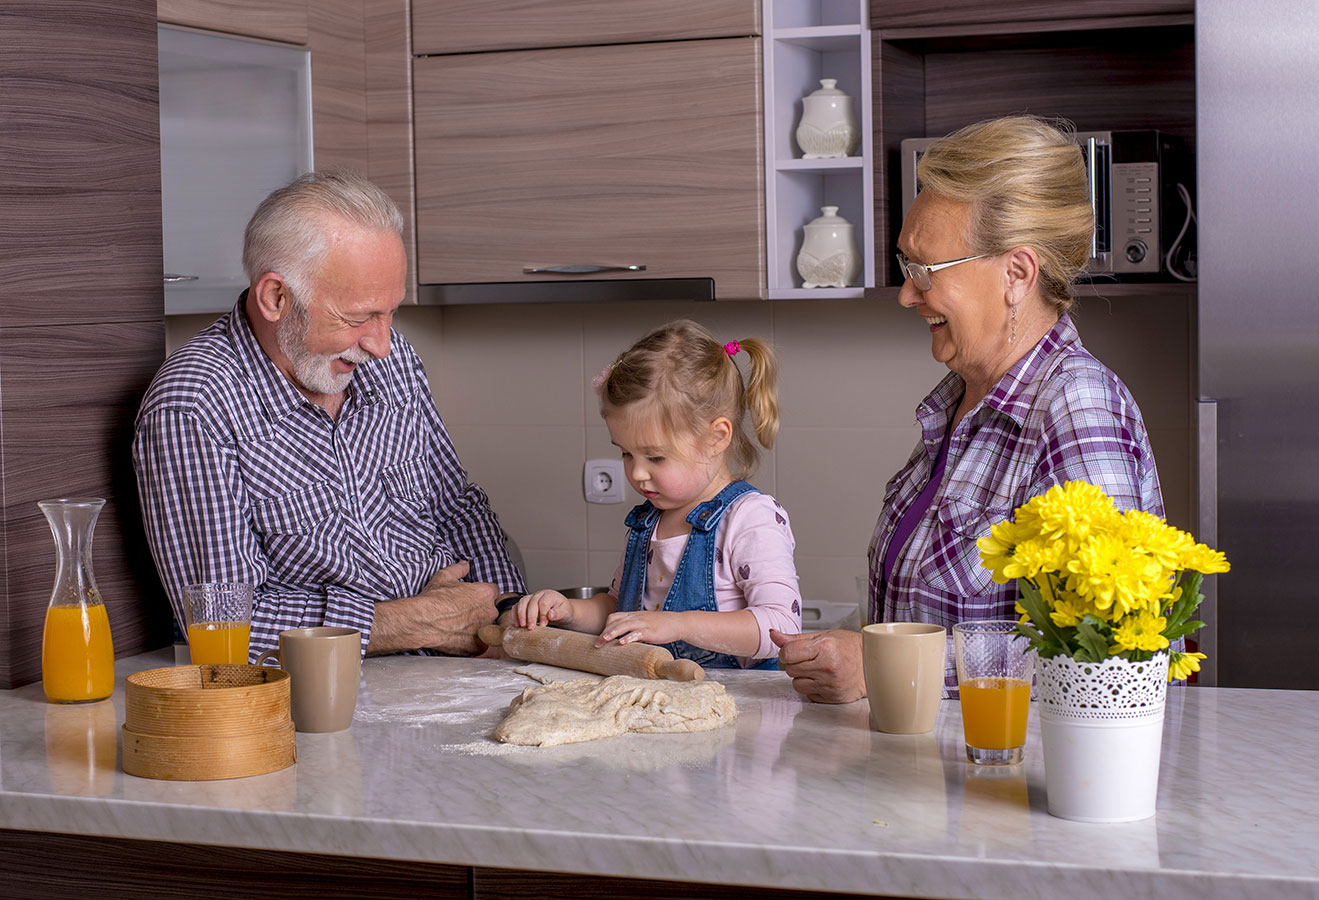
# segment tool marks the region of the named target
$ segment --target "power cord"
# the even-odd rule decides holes
[[[1179,195],[1185,205],[1187,215],[1180,230],[1165,255],[1165,269],[1177,280],[1185,282],[1193,282],[1197,280],[1194,271],[1184,273],[1178,270],[1174,263],[1175,255],[1192,222],[1198,223],[1189,192],[1183,184],[1179,183],[1176,186]],[[1194,264],[1188,262],[1188,266]]]

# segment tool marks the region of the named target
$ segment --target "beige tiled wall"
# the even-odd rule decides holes
[[[865,574],[865,553],[888,477],[904,462],[916,441],[913,407],[946,371],[930,358],[928,333],[915,314],[892,301],[796,301],[764,303],[523,305],[401,309],[395,322],[425,359],[437,403],[471,476],[487,490],[506,530],[520,546],[531,585],[557,587],[607,583],[617,564],[625,538],[622,519],[637,497],[618,505],[587,505],[581,495],[581,470],[585,459],[616,455],[599,418],[588,381],[615,355],[651,327],[682,315],[701,321],[723,340],[753,336],[772,338],[781,360],[781,431],[775,450],[765,454],[755,484],[779,498],[790,513],[797,542],[797,562],[806,599],[843,605],[857,602],[857,577]],[[1144,412],[1159,463],[1170,520],[1183,528],[1191,525],[1190,408],[1191,301],[1182,298],[1086,298],[1078,318],[1085,343],[1129,384]]]
[[[774,451],[764,454],[755,484],[778,497],[789,512],[797,541],[797,564],[807,602],[826,601],[842,608],[857,601],[857,579],[866,572],[865,554],[887,480],[906,459],[915,443],[914,406],[946,371],[930,358],[928,333],[919,318],[893,301],[778,301],[689,304],[591,304],[401,308],[395,322],[425,360],[434,396],[471,477],[486,489],[505,528],[521,549],[531,586],[558,587],[608,583],[624,545],[623,517],[638,497],[616,505],[588,505],[581,495],[583,461],[616,455],[598,415],[589,379],[647,329],[680,316],[694,317],[722,339],[761,337],[773,340],[780,359],[781,434]],[[1189,529],[1193,487],[1190,420],[1193,301],[1185,297],[1124,297],[1108,300],[1093,294],[1085,298],[1077,317],[1085,344],[1125,380],[1141,406],[1157,455],[1170,522]],[[188,316],[167,319],[170,350],[214,317]]]

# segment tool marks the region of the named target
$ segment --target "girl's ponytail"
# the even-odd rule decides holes
[[[757,440],[766,449],[772,449],[779,427],[779,412],[777,396],[777,362],[772,349],[764,342],[755,338],[748,338],[738,342],[740,349],[746,352],[749,360],[749,367],[745,385],[745,403]]]

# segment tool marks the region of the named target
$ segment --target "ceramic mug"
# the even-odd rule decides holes
[[[924,623],[877,623],[862,628],[863,648],[863,665],[872,729],[893,734],[916,734],[933,730],[943,690],[947,634],[945,627]]]
[[[361,670],[361,634],[357,629],[331,626],[318,626],[285,630],[279,636],[279,649],[263,652],[255,662],[259,666],[271,658],[278,660],[280,667],[289,674],[293,722],[297,731],[317,733],[342,731],[350,727],[355,709]]]

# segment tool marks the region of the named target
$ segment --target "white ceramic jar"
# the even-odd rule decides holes
[[[861,273],[862,260],[855,237],[854,226],[845,219],[837,215],[837,206],[823,206],[821,215],[804,226],[804,240],[796,261],[797,269],[805,288],[854,286]]]
[[[795,133],[797,142],[805,159],[846,157],[854,154],[860,146],[861,136],[851,97],[836,87],[837,79],[825,78],[820,80],[821,87],[802,99],[803,113]]]

